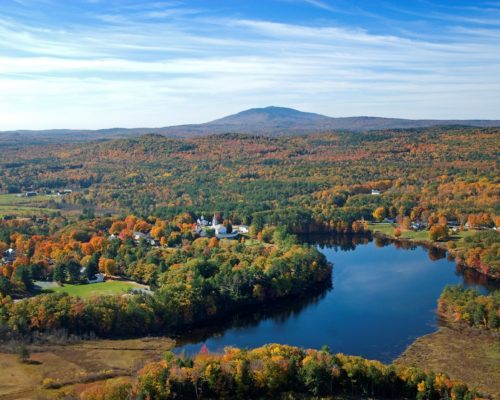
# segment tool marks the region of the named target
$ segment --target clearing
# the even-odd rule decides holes
[[[144,338],[127,340],[102,340],[84,341],[77,344],[59,345],[30,346],[31,357],[29,363],[19,363],[18,354],[0,353],[0,400],[51,398],[70,392],[80,384],[86,382],[98,382],[113,377],[131,377],[147,362],[161,359],[167,350],[173,348],[174,342],[167,338]],[[44,388],[44,380],[46,385],[50,382],[61,388],[53,389]]]
[[[495,399],[500,399],[500,342],[496,339],[483,335],[473,334],[469,332],[462,332],[442,326],[437,332],[417,339],[395,362],[411,366],[416,366],[424,369],[447,373],[451,378],[461,380],[470,386],[494,396]]]
[[[77,296],[83,298],[87,298],[98,295],[109,295],[122,294],[126,293],[131,289],[143,290],[147,291],[149,287],[130,281],[121,281],[109,280],[101,283],[87,284],[64,284],[62,287],[56,284],[46,288],[45,290],[49,290],[53,292],[64,292],[70,295]]]

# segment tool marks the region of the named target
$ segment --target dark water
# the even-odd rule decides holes
[[[322,289],[304,298],[295,299],[258,312],[238,316],[230,320],[189,334],[181,339],[182,346],[178,350],[184,350],[189,354],[197,353],[205,342],[211,352],[222,350],[225,346],[256,347],[269,343],[280,343],[309,348],[319,348],[326,344],[332,351],[362,356],[387,362],[394,360],[415,338],[435,331],[438,325],[436,313],[437,300],[443,288],[448,284],[461,283],[468,287],[475,287],[485,294],[499,286],[471,270],[461,271],[457,270],[455,263],[447,259],[445,253],[420,247],[403,247],[377,240],[371,241],[365,238],[339,237],[308,237],[307,241],[314,243],[334,266],[332,287]]]

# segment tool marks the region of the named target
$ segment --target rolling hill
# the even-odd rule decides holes
[[[459,126],[492,127],[500,126],[500,120],[417,120],[363,116],[335,118],[313,113],[303,112],[289,108],[270,106],[272,107],[248,109],[242,112],[206,123],[181,125],[158,128],[116,128],[97,130],[72,130],[68,129],[33,131],[22,130],[0,132],[0,141],[10,140],[15,141],[22,138],[29,139],[36,142],[61,138],[65,141],[81,141],[139,135],[147,133],[153,133],[177,137],[186,137],[226,133],[245,133],[272,136],[288,134],[297,135],[337,130],[358,131],[393,129],[425,128],[435,126]]]

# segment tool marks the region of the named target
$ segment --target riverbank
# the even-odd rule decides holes
[[[464,330],[460,331],[446,327],[441,327],[437,332],[420,337],[406,349],[404,353],[397,359],[395,363],[408,366],[415,366],[426,370],[441,371],[446,373],[453,379],[457,379],[480,391],[492,395],[494,399],[500,399],[500,353],[500,342],[491,336],[479,334],[471,330]]]
[[[476,271],[481,274],[495,280],[500,280],[500,274],[490,273],[486,273],[484,269],[466,263],[463,259],[459,258],[460,246],[457,245],[466,237],[476,233],[473,231],[466,231],[467,234],[449,239],[458,246],[455,248],[449,248],[448,242],[439,242],[427,240],[428,232],[424,231],[415,232],[411,231],[412,235],[405,237],[404,236],[398,237],[394,236],[392,233],[395,227],[390,224],[371,224],[368,226],[373,237],[381,239],[389,240],[396,243],[405,243],[417,245],[427,248],[431,248],[446,252],[455,259],[455,261],[460,268],[470,269]]]
[[[165,352],[174,347],[174,341],[167,338],[143,338],[126,340],[91,340],[63,346],[47,345],[30,347],[31,354],[29,363],[20,363],[17,354],[0,353],[0,367],[4,372],[0,377],[0,400],[43,398],[59,398],[65,393],[78,392],[90,383],[101,385],[106,381],[119,381],[133,382],[138,370],[145,364],[163,359]],[[500,399],[500,372],[497,368],[500,362],[500,342],[487,335],[479,335],[471,331],[458,331],[443,326],[436,332],[419,338],[396,360],[395,364],[417,367],[426,370],[446,372],[452,379],[459,380],[480,391],[491,394],[494,399]]]

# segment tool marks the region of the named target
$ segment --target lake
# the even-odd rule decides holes
[[[360,237],[330,237],[320,236],[304,238],[315,246],[334,264],[332,285],[306,297],[288,300],[272,307],[241,315],[216,325],[193,331],[179,339],[180,346],[177,350],[191,354],[199,352],[204,342],[212,353],[221,350],[226,346],[253,348],[269,343],[280,343],[309,348],[319,348],[326,345],[333,351],[389,362],[396,358],[418,337],[435,331],[439,323],[436,313],[437,300],[445,285],[460,283],[467,287],[474,287],[484,293],[498,289],[498,283],[494,283],[472,270],[459,271],[454,262],[447,259],[446,252],[408,245],[401,246],[385,241]]]

